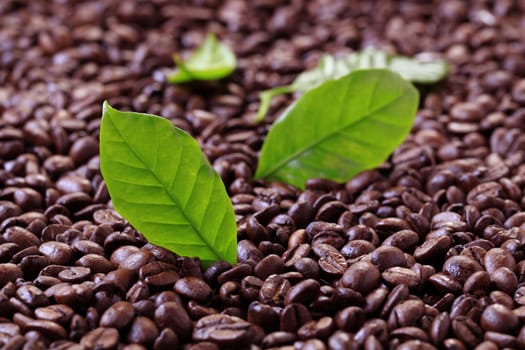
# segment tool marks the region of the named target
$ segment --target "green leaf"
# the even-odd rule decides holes
[[[232,263],[236,263],[236,225],[233,208],[224,186],[220,178],[210,165],[201,151],[198,143],[185,132],[173,126],[169,120],[156,116],[138,113],[118,111],[105,102],[103,108],[103,115],[100,131],[100,167],[115,209],[151,242],[184,256],[198,256],[205,265],[220,259]]]
[[[369,70],[357,70],[338,80],[330,80],[302,95],[272,126],[264,142],[260,155],[256,178],[282,181],[303,189],[306,180],[313,178],[325,178],[340,182],[346,181],[359,172],[380,165],[405,138],[410,131],[418,106],[419,94],[416,88],[397,74],[387,69],[371,69]]]
[[[393,55],[371,48],[358,53],[353,53],[341,58],[336,58],[329,55],[322,56],[317,67],[311,70],[301,73],[290,85],[278,87],[261,92],[260,97],[261,100],[256,120],[259,121],[263,120],[269,108],[272,97],[285,93],[296,92],[305,92],[318,86],[328,80],[338,79],[357,69],[382,68],[387,68],[399,74],[405,79],[414,82],[427,84],[436,82],[444,78],[448,73],[448,65],[445,60],[424,61],[403,56]]]
[[[203,44],[192,54],[188,60],[182,61],[177,55],[173,56],[178,67],[176,71],[168,75],[168,82],[175,84],[183,83],[195,80],[217,80],[225,77],[231,74],[234,70],[236,66],[236,59],[234,53],[225,45],[218,41],[215,35],[210,33],[207,36]]]

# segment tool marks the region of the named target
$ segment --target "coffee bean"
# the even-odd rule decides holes
[[[198,341],[210,341],[226,347],[239,347],[258,340],[254,337],[257,332],[253,325],[237,317],[225,315],[212,315],[201,318],[196,324],[193,333],[193,340]]]
[[[135,312],[133,307],[130,303],[123,301],[114,304],[109,307],[102,315],[100,319],[100,326],[105,327],[111,328],[122,329],[129,325],[135,315]]]
[[[265,279],[269,276],[273,274],[278,274],[283,272],[284,264],[282,258],[279,256],[274,254],[270,254],[258,262],[254,269],[255,274],[258,278]]]
[[[365,321],[365,315],[362,309],[356,306],[350,306],[338,312],[335,317],[336,324],[338,328],[345,331],[352,332],[358,330],[362,325]]]
[[[21,268],[14,264],[8,263],[4,263],[6,264],[0,264],[0,285],[4,286],[7,283],[23,277],[23,272]]]
[[[259,303],[258,301],[254,301],[248,306],[247,319],[248,321],[261,327],[267,331],[271,331],[276,329],[277,327],[279,315],[277,313],[271,306]]]
[[[51,321],[43,320],[32,320],[25,325],[24,329],[27,331],[36,331],[49,338],[50,339],[61,339],[67,337],[67,332],[63,327],[56,323]]]
[[[330,317],[323,317],[316,321],[311,321],[305,324],[298,329],[297,333],[300,339],[320,338],[323,339],[327,338],[333,331],[335,327],[334,320]]]
[[[489,288],[490,282],[490,274],[485,271],[478,271],[473,274],[465,281],[463,289],[465,293],[476,294],[481,295],[486,294]]]
[[[420,284],[420,277],[413,271],[407,268],[399,267],[391,267],[382,272],[381,276],[386,283],[390,285],[395,285],[402,284],[406,285],[410,288],[414,288]]]
[[[194,277],[185,277],[180,279],[175,283],[174,288],[175,291],[185,297],[201,302],[207,301],[211,296],[212,292],[209,286],[203,281]]]
[[[36,307],[48,305],[49,301],[47,297],[42,290],[35,286],[31,285],[23,285],[17,289],[16,294],[18,298],[28,305],[32,307]]]
[[[484,330],[505,333],[511,333],[518,327],[519,323],[517,316],[512,313],[512,311],[503,305],[499,304],[492,304],[487,307],[483,312],[481,316],[481,326]]]
[[[517,278],[514,272],[506,267],[500,267],[491,273],[490,276],[491,283],[498,289],[510,295],[513,295],[517,287]]]
[[[54,305],[50,305],[45,307],[42,307],[35,309],[35,316],[40,319],[55,322],[61,325],[69,325],[70,322],[74,314],[74,310],[70,307],[66,305],[62,304],[58,304]]]
[[[452,243],[452,239],[448,236],[442,236],[434,238],[425,241],[421,246],[417,247],[414,253],[414,257],[418,262],[425,263],[430,263],[434,262],[442,256],[451,247]]]
[[[281,331],[295,333],[300,327],[308,322],[312,319],[311,314],[306,306],[297,303],[293,303],[286,306],[283,310],[281,314],[280,321],[280,327]]]
[[[458,316],[456,319],[452,320],[452,329],[457,338],[464,342],[466,345],[474,347],[480,342],[482,331],[480,327],[471,319],[464,316]]]
[[[485,256],[484,261],[485,266],[486,270],[490,273],[501,267],[506,267],[513,271],[516,269],[516,263],[513,256],[506,250],[499,248],[494,248],[489,250]]]
[[[420,300],[407,300],[402,302],[395,306],[390,314],[388,321],[389,326],[393,329],[395,328],[404,327],[415,326],[418,320],[423,316],[424,310],[424,303]]]
[[[307,304],[315,299],[319,295],[320,289],[320,285],[318,281],[311,279],[307,279],[300,282],[294,286],[290,288],[286,294],[284,302],[285,305],[288,305],[292,303],[300,303]]]
[[[364,262],[358,262],[351,265],[346,271],[341,279],[341,282],[343,286],[356,290],[362,294],[366,294],[375,288],[379,284],[381,275],[378,268],[370,263]]]
[[[138,343],[143,345],[148,346],[152,345],[155,340],[159,335],[159,331],[155,323],[148,318],[141,316],[137,316],[131,325],[127,336],[127,340],[131,343]]]
[[[378,267],[379,270],[382,271],[388,268],[395,266],[403,267],[407,266],[407,262],[403,251],[398,248],[389,246],[385,246],[383,247],[379,247],[371,253],[371,262]]]
[[[113,328],[105,328],[101,327],[95,329],[84,335],[80,341],[81,345],[82,345],[88,348],[97,349],[111,349],[116,347],[119,342],[119,334],[117,330]]]
[[[155,321],[160,328],[169,328],[173,330],[181,339],[186,338],[189,333],[190,335],[192,328],[192,324],[191,320],[185,310],[181,306],[176,303],[172,302],[165,302],[159,306],[155,312]]]
[[[455,256],[446,260],[443,266],[443,270],[449,274],[461,283],[464,283],[468,277],[474,273],[482,270],[482,267],[475,261],[469,258],[462,256]]]
[[[259,296],[259,300],[264,303],[271,304],[279,305],[283,305],[286,297],[291,287],[291,285],[289,281],[279,275],[270,275],[263,283],[260,289]]]

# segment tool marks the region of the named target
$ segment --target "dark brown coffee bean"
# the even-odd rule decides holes
[[[514,272],[506,267],[500,267],[491,273],[490,276],[491,283],[496,287],[496,289],[500,290],[510,295],[513,295],[517,287],[517,278]]]
[[[435,344],[440,344],[447,336],[450,330],[451,322],[449,315],[445,311],[434,318],[431,325],[430,332],[430,337]]]
[[[279,321],[279,316],[275,309],[268,305],[259,303],[258,301],[253,301],[248,307],[247,316],[247,320],[252,323],[255,324],[268,331],[271,331],[277,329],[278,319]]]
[[[341,254],[348,259],[356,258],[367,254],[371,252],[375,249],[374,245],[368,241],[364,240],[350,240],[346,245],[341,248]]]
[[[31,285],[23,285],[17,289],[16,294],[18,298],[26,304],[34,308],[35,307],[43,306],[48,305],[49,301],[47,297],[42,290],[35,286]]]
[[[489,289],[490,281],[490,274],[485,271],[478,271],[473,274],[465,281],[463,289],[465,293],[477,295],[482,295],[486,294]]]
[[[414,253],[414,257],[418,262],[425,263],[432,263],[444,256],[444,255],[452,245],[452,239],[448,236],[439,236],[441,237],[432,238],[426,241],[420,246],[415,249]]]
[[[304,339],[317,338],[324,339],[328,337],[333,331],[335,327],[334,320],[330,317],[323,317],[316,321],[311,321],[305,324],[298,329],[297,334],[300,339]]]
[[[54,340],[58,339],[62,339],[67,337],[67,332],[63,327],[56,323],[51,321],[43,320],[32,320],[25,325],[24,329],[27,331],[36,331],[49,338]]]
[[[468,277],[474,273],[482,270],[482,267],[474,260],[464,256],[455,256],[446,260],[443,266],[443,270],[449,274],[461,283],[464,283]]]
[[[255,341],[256,330],[253,325],[237,317],[225,315],[212,315],[201,318],[196,324],[193,333],[193,340],[198,341],[210,341],[218,344],[224,347],[241,347]]]
[[[411,340],[404,342],[397,347],[396,349],[403,350],[437,350],[437,348],[430,344],[426,342],[419,340]]]
[[[69,155],[74,162],[78,165],[86,162],[92,157],[98,153],[98,142],[92,137],[87,136],[79,139],[73,143],[70,150]]]
[[[297,338],[296,334],[289,332],[278,331],[267,334],[264,338],[262,342],[262,346],[266,348],[278,347],[280,346],[289,345],[293,343]]]
[[[506,267],[513,271],[516,269],[516,263],[514,257],[506,250],[499,248],[494,248],[487,251],[487,252],[484,258],[485,269],[490,273],[501,267]]]
[[[286,296],[291,287],[291,285],[289,281],[279,275],[270,275],[264,282],[261,287],[259,293],[259,300],[264,303],[269,304],[279,305],[283,305],[285,301]]]
[[[288,305],[292,303],[300,303],[307,304],[312,301],[316,299],[320,292],[320,285],[318,281],[311,279],[307,279],[300,282],[294,286],[290,288],[286,294],[284,302],[285,305]]]
[[[419,276],[413,271],[407,268],[399,267],[391,267],[382,272],[381,276],[386,283],[390,285],[395,285],[402,284],[406,285],[410,288],[413,288],[419,285],[421,281]]]
[[[424,311],[424,303],[420,300],[407,300],[400,303],[395,306],[389,316],[388,323],[391,329],[402,327],[416,326],[415,325],[423,315]]]
[[[407,267],[407,262],[403,251],[398,248],[391,246],[382,246],[374,250],[371,254],[371,262],[378,267],[379,270],[382,271],[388,268],[396,266],[403,267]]]
[[[388,333],[387,325],[385,321],[380,319],[371,319],[366,322],[354,336],[355,341],[360,344],[364,344],[367,338],[371,336],[375,336],[380,342],[384,342],[386,340]]]
[[[464,316],[458,316],[456,319],[452,320],[452,329],[456,337],[462,341],[467,345],[473,347],[479,343],[481,339],[482,331],[480,327],[471,319]]]
[[[281,314],[280,321],[280,327],[281,331],[294,333],[304,324],[310,321],[312,318],[311,314],[307,307],[301,304],[294,303],[286,306],[283,310]]]
[[[22,269],[18,266],[14,264],[8,263],[4,263],[6,264],[0,264],[0,285],[4,286],[7,283],[23,277],[23,273]]]
[[[84,281],[89,278],[91,274],[91,270],[89,268],[83,267],[70,267],[59,272],[58,276],[57,277],[61,280],[65,282],[75,283],[79,283]]]
[[[138,343],[147,346],[151,346],[155,340],[159,335],[159,331],[155,323],[148,318],[141,316],[137,316],[131,325],[127,336],[127,340],[131,343]]]
[[[29,231],[21,227],[14,226],[6,229],[3,236],[7,242],[11,242],[16,244],[23,248],[27,248],[33,246],[39,246],[40,242],[39,238]]]
[[[190,299],[195,300],[199,302],[204,302],[208,300],[211,296],[212,292],[209,286],[203,281],[199,279],[192,277],[185,277],[180,279],[176,282],[174,286],[174,290],[178,293]]]
[[[254,272],[257,277],[264,280],[269,276],[273,274],[278,274],[283,272],[284,266],[284,262],[280,256],[274,254],[270,254],[258,262],[254,268]]]
[[[87,348],[94,349],[113,349],[118,345],[119,341],[119,334],[117,330],[113,328],[105,328],[101,327],[95,329],[84,335],[80,341],[81,344]]]
[[[365,321],[365,315],[362,309],[356,306],[350,306],[338,312],[335,317],[336,324],[339,329],[350,332],[354,332],[358,330],[362,326]]]
[[[62,304],[54,304],[56,305],[51,305],[44,307],[42,307],[35,309],[35,316],[40,319],[45,320],[52,321],[57,323],[61,325],[69,325],[70,322],[74,314],[74,310],[70,307],[66,305]]]
[[[383,317],[387,317],[395,306],[400,302],[404,301],[408,297],[409,293],[409,288],[405,285],[398,285],[392,289],[392,290],[389,294],[387,299],[381,311],[380,316]]]
[[[350,288],[361,293],[362,294],[366,294],[378,286],[381,276],[378,268],[374,265],[370,263],[364,262],[358,262],[351,265],[344,274],[341,280],[342,285],[346,287]]]
[[[518,327],[519,323],[517,316],[513,314],[511,310],[504,306],[500,304],[492,304],[487,307],[483,312],[481,318],[481,326],[484,330],[497,332],[504,333],[511,333]]]
[[[129,325],[135,315],[134,307],[128,302],[122,301],[114,304],[109,307],[102,315],[100,321],[100,326],[105,327],[111,328],[122,329]]]
[[[173,302],[165,302],[159,306],[155,312],[155,321],[160,328],[169,328],[173,330],[181,339],[185,338],[191,333],[193,326],[191,320],[186,312],[186,310],[178,304]]]

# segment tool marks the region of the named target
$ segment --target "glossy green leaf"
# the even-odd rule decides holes
[[[406,137],[411,129],[418,106],[419,96],[417,89],[398,74],[386,69],[371,69],[369,70],[357,70],[338,80],[330,80],[302,95],[272,126],[264,142],[260,155],[256,178],[282,181],[303,189],[306,180],[313,178],[325,178],[340,182],[346,181],[359,172],[380,165]]]
[[[232,263],[236,263],[236,225],[233,208],[224,186],[220,178],[210,165],[200,149],[199,144],[188,134],[172,125],[170,121],[164,118],[140,113],[118,111],[105,102],[103,108],[103,115],[100,131],[100,162],[101,170],[115,209],[151,242],[175,252],[180,255],[199,257],[206,264],[218,260],[224,260]]]
[[[393,55],[371,48],[358,53],[353,53],[341,58],[336,58],[329,55],[322,56],[316,68],[302,73],[289,85],[278,87],[261,92],[260,97],[260,103],[257,120],[261,121],[267,113],[272,98],[281,94],[295,92],[304,92],[314,88],[328,80],[338,79],[357,69],[382,68],[387,68],[399,74],[405,79],[413,82],[426,84],[430,83],[434,83],[444,78],[448,72],[448,65],[445,60],[424,61],[420,59],[413,59],[405,56]]]
[[[195,80],[217,80],[226,77],[232,73],[236,66],[236,59],[234,53],[225,45],[218,41],[214,34],[208,34],[204,42],[186,61],[182,61],[177,55],[174,56],[177,67],[176,71],[168,75],[168,82],[176,84],[183,83]]]

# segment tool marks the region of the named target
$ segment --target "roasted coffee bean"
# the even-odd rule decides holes
[[[155,340],[159,335],[159,331],[157,327],[153,321],[148,318],[141,316],[137,316],[134,320],[130,327],[127,337],[127,340],[131,343],[138,343],[147,346],[151,346]]]
[[[180,279],[176,282],[174,286],[174,290],[181,295],[199,302],[204,302],[208,300],[211,296],[212,291],[208,285],[203,281],[199,279],[192,277],[185,277]]]
[[[279,316],[275,309],[268,305],[259,303],[258,301],[254,301],[248,306],[247,319],[250,322],[259,326],[267,331],[276,330],[278,324]]]
[[[425,310],[424,303],[420,300],[407,300],[400,303],[395,306],[390,314],[388,321],[389,327],[393,329],[401,327],[407,327],[416,325],[416,324],[423,315]]]
[[[386,283],[390,285],[394,285],[403,284],[409,287],[409,288],[413,288],[419,285],[421,281],[419,276],[413,271],[407,268],[399,267],[391,267],[382,272],[381,276]]]
[[[364,262],[358,262],[351,265],[346,271],[341,279],[341,282],[343,286],[350,288],[359,292],[362,294],[366,294],[378,286],[381,276],[378,268],[370,263]]]
[[[312,301],[316,299],[320,292],[320,285],[318,281],[311,279],[307,279],[303,281],[290,288],[286,294],[284,302],[285,305],[288,305],[292,303],[300,303],[307,304]]]
[[[128,302],[122,301],[114,304],[109,307],[102,315],[100,319],[100,326],[105,327],[121,329],[125,328],[126,326],[130,324],[135,314],[134,307]]]
[[[394,247],[386,246],[376,248],[371,254],[371,262],[378,267],[379,270],[382,271],[388,268],[396,266],[403,267],[407,266],[407,262],[403,251],[398,248]]]
[[[48,305],[49,301],[47,297],[42,290],[35,286],[31,285],[23,285],[17,289],[16,294],[18,298],[26,304],[32,307],[36,307]]]
[[[298,338],[294,333],[278,331],[279,332],[274,332],[267,334],[264,338],[261,345],[267,348],[282,346],[291,344]]]
[[[231,347],[243,346],[261,339],[254,338],[259,335],[258,332],[254,326],[247,322],[237,317],[225,315],[211,315],[201,318],[196,324],[193,333],[193,340],[198,341],[210,341],[218,344],[222,346]]]
[[[283,305],[286,297],[291,287],[291,285],[289,281],[279,275],[270,275],[264,282],[261,287],[259,293],[259,300],[264,303],[271,304],[279,305]]]
[[[258,278],[265,279],[269,276],[273,274],[278,274],[283,272],[284,266],[283,260],[279,255],[271,254],[260,260],[254,268],[254,273]]]
[[[517,287],[517,278],[514,272],[506,267],[500,267],[491,273],[490,276],[491,283],[498,289],[510,295],[513,295]]]
[[[304,324],[310,321],[312,318],[311,314],[307,307],[302,304],[293,303],[286,306],[283,310],[280,317],[280,327],[281,331],[290,332],[294,333]]]
[[[463,316],[458,316],[456,319],[452,320],[452,329],[457,338],[464,342],[467,345],[473,347],[477,345],[480,341],[481,336],[482,332],[481,328],[471,319],[467,317]]]
[[[358,330],[362,325],[365,321],[365,315],[362,309],[358,307],[354,306],[350,306],[338,312],[335,317],[335,321],[338,328],[342,330],[350,332],[354,332]]]
[[[519,323],[517,316],[512,313],[512,311],[503,305],[499,304],[492,304],[487,307],[483,312],[481,316],[481,326],[484,330],[497,332],[504,333],[511,333],[518,327]]]
[[[334,320],[330,317],[323,317],[316,321],[311,321],[305,324],[298,329],[297,333],[300,339],[320,338],[323,339],[327,338],[333,331],[335,327]]]
[[[35,309],[35,316],[39,319],[51,321],[55,322],[62,325],[69,325],[70,322],[74,314],[74,310],[70,307],[66,305],[62,304],[54,304],[56,305],[51,305],[44,307],[42,307]]]
[[[446,260],[443,266],[443,270],[449,274],[461,283],[464,283],[468,277],[474,273],[482,270],[482,267],[474,260],[464,256],[455,256]]]
[[[56,323],[51,321],[43,320],[32,320],[25,325],[24,328],[27,331],[36,331],[50,339],[56,340],[57,339],[62,339],[67,336],[67,332],[63,327]]]
[[[118,345],[119,341],[119,334],[117,330],[113,328],[105,328],[101,327],[95,329],[84,335],[80,341],[81,345],[82,345],[88,348],[99,349],[110,349],[114,348]]]

